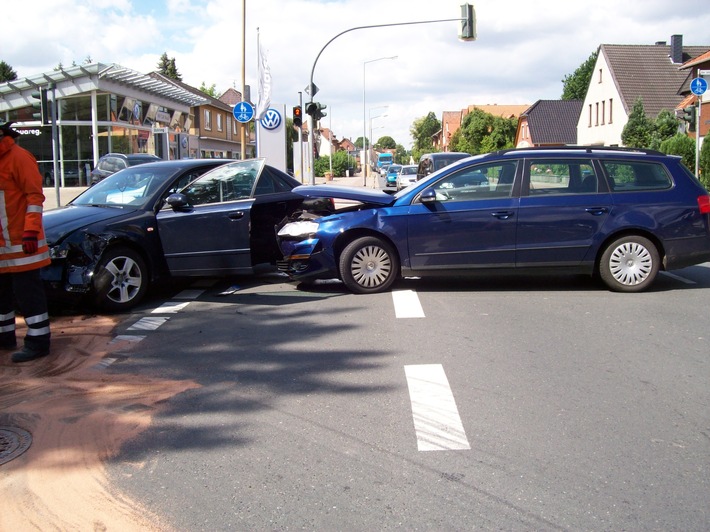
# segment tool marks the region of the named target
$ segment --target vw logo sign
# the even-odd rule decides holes
[[[281,125],[282,121],[282,117],[278,110],[270,108],[266,112],[260,122],[263,127],[268,130],[275,130]]]

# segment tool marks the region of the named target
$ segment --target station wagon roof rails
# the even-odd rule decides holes
[[[565,145],[563,146],[541,146],[514,148],[502,150],[495,152],[496,155],[501,155],[509,153],[534,152],[565,151],[583,151],[587,153],[600,152],[616,152],[637,153],[649,155],[667,155],[659,151],[650,149],[615,146],[583,146]]]

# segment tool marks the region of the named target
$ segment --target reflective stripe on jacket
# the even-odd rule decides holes
[[[42,178],[35,158],[30,152],[16,145],[14,139],[4,135],[0,140],[0,273],[8,273],[32,270],[50,264],[49,253],[42,225],[42,210],[45,197],[42,190]],[[25,231],[36,231],[38,235],[38,251],[33,254],[25,254],[22,250],[22,236]]]

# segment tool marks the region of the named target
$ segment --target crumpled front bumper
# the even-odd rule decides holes
[[[281,240],[279,244],[285,258],[276,262],[278,269],[294,280],[302,281],[320,279],[325,279],[337,277],[337,271],[332,254],[324,250],[319,238],[309,238],[301,241],[289,240]]]

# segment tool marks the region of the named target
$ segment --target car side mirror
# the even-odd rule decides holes
[[[427,188],[421,193],[420,198],[421,203],[432,203],[437,201],[437,196],[436,192],[434,188]]]
[[[171,193],[166,199],[166,203],[175,211],[184,211],[189,210],[189,206],[190,207],[188,198],[184,194],[178,193]]]

